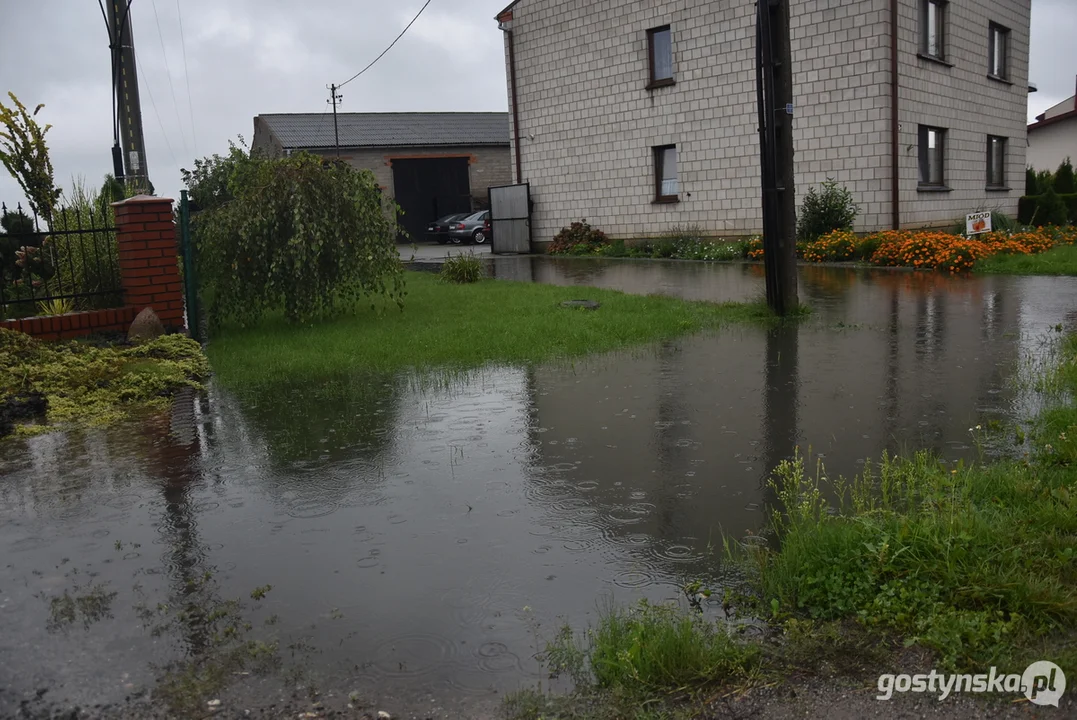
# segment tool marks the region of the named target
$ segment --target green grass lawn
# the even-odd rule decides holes
[[[1041,275],[1077,275],[1077,245],[1059,245],[1044,253],[1037,255],[1015,255],[999,254],[977,262],[973,271],[980,274]]]
[[[233,386],[271,384],[298,378],[309,380],[334,377],[353,371],[389,372],[408,367],[464,369],[491,362],[520,363],[578,356],[666,339],[733,322],[774,322],[774,317],[762,302],[718,304],[686,301],[665,297],[632,295],[610,290],[491,280],[468,285],[449,284],[428,273],[407,272],[407,297],[402,311],[394,305],[375,311],[367,307],[354,313],[303,327],[289,324],[280,316],[269,317],[254,329],[225,328],[216,333],[207,349],[214,370],[224,384]],[[561,308],[561,301],[586,298],[602,303],[597,311]]]

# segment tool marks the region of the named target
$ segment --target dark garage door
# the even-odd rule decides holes
[[[414,243],[425,241],[425,229],[429,223],[448,214],[471,211],[468,158],[430,158],[426,159],[401,159],[392,161],[395,200],[404,212],[400,221]]]

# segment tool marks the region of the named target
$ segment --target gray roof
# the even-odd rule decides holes
[[[494,113],[445,112],[441,113],[338,113],[340,147],[460,146],[493,145],[510,145],[509,115],[505,112]],[[318,114],[264,114],[259,116],[284,148],[322,148],[334,146],[333,114],[327,112]]]

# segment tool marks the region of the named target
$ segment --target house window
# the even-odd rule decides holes
[[[660,87],[674,84],[672,48],[672,38],[670,25],[649,30],[648,35],[650,73],[648,88]]]
[[[945,158],[945,140],[946,130],[939,128],[920,125],[919,130],[919,155],[920,173],[919,182],[920,186],[941,188],[945,186],[944,162]]]
[[[655,164],[656,202],[678,202],[679,188],[677,166],[677,150],[675,145],[654,147]]]
[[[921,52],[925,55],[940,60],[945,60],[945,38],[946,0],[922,0],[922,33]]]
[[[992,22],[989,27],[989,75],[999,79],[1007,79],[1008,73],[1008,64],[1007,60],[1009,45],[1009,30]]]
[[[995,136],[987,136],[987,187],[1002,188],[1006,185],[1005,171],[1006,145],[1006,138]]]

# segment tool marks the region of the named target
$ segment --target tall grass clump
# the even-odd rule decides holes
[[[1017,219],[997,209],[991,211],[991,225],[993,233],[1015,234],[1023,229]],[[962,217],[955,220],[953,224],[949,229],[949,233],[955,235],[965,235],[967,228],[966,219]],[[975,212],[985,211],[985,209],[981,208]]]
[[[850,482],[828,478],[822,466],[809,475],[801,457],[780,464],[771,483],[781,506],[770,521],[780,541],[778,549],[751,550],[752,565],[758,574],[760,600],[777,614],[825,620],[853,619],[863,626],[931,649],[947,668],[1021,667],[1057,634],[1071,632],[1077,623],[1077,501],[1073,470],[1054,464],[1009,461],[981,466],[950,466],[923,452],[906,459],[883,458]]]
[[[459,284],[475,283],[482,279],[486,276],[485,266],[482,261],[472,253],[446,257],[438,276],[444,281]]]
[[[567,625],[546,648],[543,656],[552,671],[569,673],[578,687],[591,684],[601,689],[631,694],[665,692],[746,677],[757,666],[760,655],[758,647],[733,636],[725,626],[674,605],[656,605],[644,600],[633,606],[624,607],[611,604],[603,608],[596,627],[588,629],[580,640]]]

